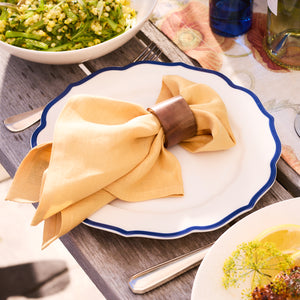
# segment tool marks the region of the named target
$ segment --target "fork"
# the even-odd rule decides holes
[[[22,131],[38,122],[41,118],[43,110],[44,110],[45,106],[43,106],[23,113],[11,116],[4,120],[4,124],[6,128],[12,132],[17,132]],[[142,61],[157,61],[162,53],[162,51],[152,42],[143,49],[143,50],[137,57],[133,59],[133,62]],[[79,65],[86,75],[90,75],[91,73],[83,64],[79,64]]]

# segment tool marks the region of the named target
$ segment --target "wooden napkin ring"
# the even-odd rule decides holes
[[[151,108],[147,108],[148,111],[155,115],[158,119],[164,131],[165,137],[165,141],[164,145],[166,148],[177,144],[184,140],[192,137],[196,135],[197,131],[197,126],[195,118],[188,104],[183,97],[177,96],[164,101],[157,104]]]

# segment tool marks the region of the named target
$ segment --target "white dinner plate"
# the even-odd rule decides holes
[[[240,288],[235,288],[225,289],[222,282],[223,274],[223,270],[222,269],[225,261],[237,247],[240,243],[252,241],[259,233],[270,227],[282,224],[296,224],[300,225],[299,210],[300,212],[300,198],[295,198],[270,205],[252,213],[238,222],[222,234],[209,251],[202,262],[197,272],[193,286],[191,300],[238,300],[242,299],[241,294],[241,290],[246,287],[242,285]]]
[[[215,89],[221,96],[228,110],[229,120],[236,139],[236,145],[229,150],[194,154],[190,153],[179,146],[174,146],[170,150],[178,159],[181,165],[185,192],[184,197],[155,199],[136,203],[132,203],[116,200],[107,205],[84,221],[86,225],[113,232],[126,236],[139,236],[157,238],[177,238],[193,232],[208,231],[221,227],[242,213],[251,209],[262,195],[270,188],[275,179],[276,173],[276,163],[280,155],[281,149],[280,143],[274,127],[273,118],[266,112],[258,98],[251,91],[235,85],[225,76],[217,72],[198,68],[179,63],[139,62],[123,67],[114,67],[102,69],[71,85],[60,95],[47,105],[42,115],[41,124],[34,133],[31,140],[32,146],[52,140],[55,123],[61,110],[71,95],[80,94],[100,95],[140,104],[145,108],[153,106],[161,88],[162,78],[166,74],[178,75],[195,82],[207,84]]]

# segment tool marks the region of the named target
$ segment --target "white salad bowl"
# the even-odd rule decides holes
[[[131,0],[131,6],[137,11],[136,23],[132,28],[118,36],[96,45],[82,49],[53,52],[34,50],[22,48],[0,41],[0,47],[10,53],[10,54],[26,60],[38,63],[51,64],[71,64],[80,63],[100,57],[115,50],[134,37],[143,25],[149,18],[158,0]]]

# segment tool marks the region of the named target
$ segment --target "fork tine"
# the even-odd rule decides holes
[[[155,49],[152,50],[152,55],[149,57],[148,58],[149,60],[153,60],[157,61],[161,55],[162,53],[162,52],[155,44]]]
[[[151,42],[137,57],[132,61],[134,62],[139,61],[146,60],[150,54],[152,50],[151,50],[153,46],[153,42]]]
[[[137,57],[133,60],[133,62],[149,60],[158,60],[162,52],[161,51],[152,41]]]

